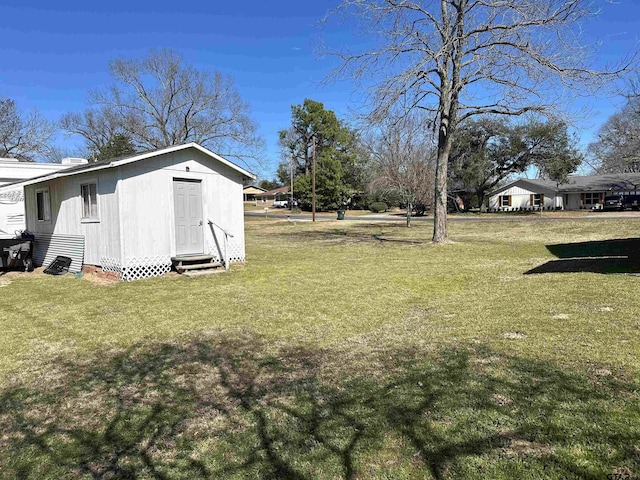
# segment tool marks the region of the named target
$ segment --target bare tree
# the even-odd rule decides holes
[[[111,141],[119,135],[123,135],[125,131],[122,119],[115,109],[109,106],[104,106],[97,108],[89,108],[84,113],[72,112],[63,115],[60,121],[61,128],[71,135],[76,134],[81,136],[85,139],[87,150],[91,152],[103,150]]]
[[[0,99],[0,157],[16,158],[21,161],[35,161],[36,159],[47,160],[52,150],[51,141],[56,129],[53,123],[44,118],[35,110],[27,114],[21,114],[17,109],[14,101],[10,99]]]
[[[586,93],[593,92],[629,69],[635,62],[635,56],[613,68],[597,70],[588,63],[589,49],[581,43],[580,30],[583,22],[596,13],[592,0],[344,0],[334,13],[343,12],[361,21],[365,33],[375,34],[363,52],[342,51],[339,55],[343,62],[335,76],[351,75],[360,83],[373,89],[372,103],[374,120],[381,118],[401,99],[410,98],[410,110],[421,109],[429,114],[429,122],[424,126],[438,133],[435,196],[435,212],[433,242],[447,242],[447,165],[457,124],[474,115],[491,114],[515,116],[529,112],[550,113],[556,103],[548,94],[567,88]]]
[[[600,173],[640,172],[640,97],[630,97],[621,110],[613,114],[600,128],[595,141],[589,145],[589,153],[594,160]]]
[[[379,125],[377,133],[367,142],[371,152],[374,170],[373,179],[369,185],[370,189],[387,191],[397,195],[406,207],[406,221],[407,227],[411,227],[411,217],[413,209],[420,205],[424,207],[433,205],[433,184],[435,176],[435,161],[433,136],[423,128],[423,122],[418,114],[406,116],[395,116],[388,117]]]
[[[170,50],[152,51],[143,59],[117,59],[110,62],[110,70],[115,82],[109,89],[92,92],[90,100],[92,108],[83,114],[68,114],[64,119],[65,130],[82,135],[88,142],[99,150],[117,133],[125,135],[130,138],[137,150],[156,149],[193,141],[209,148],[224,156],[244,160],[257,158],[262,154],[263,140],[257,133],[257,126],[251,118],[249,106],[240,96],[231,77],[216,71],[201,71],[188,64],[176,53]]]

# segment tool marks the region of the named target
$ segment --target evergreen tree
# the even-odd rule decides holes
[[[100,148],[91,149],[90,161],[101,161],[123,156],[135,154],[136,150],[130,138],[123,134],[115,134]]]
[[[325,109],[323,104],[306,98],[302,105],[292,105],[292,122],[289,128],[279,132],[280,142],[284,159],[278,169],[278,178],[282,184],[288,185],[290,181],[290,162],[293,161],[294,179],[294,193],[302,208],[311,208],[313,148],[315,138],[317,208],[321,210],[343,208],[353,192],[362,190],[362,185],[356,133],[336,117],[333,111]]]

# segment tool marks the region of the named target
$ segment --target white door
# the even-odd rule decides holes
[[[203,254],[203,232],[202,199],[201,182],[181,179],[174,179],[174,205],[176,229],[176,255]]]
[[[571,210],[579,210],[580,208],[580,194],[578,193],[572,193],[567,195],[567,203],[565,206],[566,209]]]

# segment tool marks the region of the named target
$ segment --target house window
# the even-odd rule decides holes
[[[499,205],[502,207],[512,206],[511,205],[511,196],[509,195],[503,195],[501,196],[500,197],[500,201]]]
[[[50,221],[51,217],[50,202],[50,197],[49,188],[36,190],[36,206],[37,220],[40,222],[45,222]]]
[[[594,193],[588,192],[590,193],[585,193],[584,201],[586,205],[591,205],[599,203],[600,194],[598,193]]]
[[[97,194],[96,183],[90,183],[81,185],[82,209],[82,219],[98,219]]]
[[[532,206],[539,206],[544,205],[544,195],[542,194],[533,194],[531,204],[532,202]]]

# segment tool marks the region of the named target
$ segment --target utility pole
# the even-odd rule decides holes
[[[294,196],[294,189],[293,168],[293,153],[291,153],[290,158],[290,200],[289,204],[290,210],[291,212],[293,208]]]
[[[315,134],[312,138],[312,169],[312,222],[315,222],[316,210],[316,139]]]

